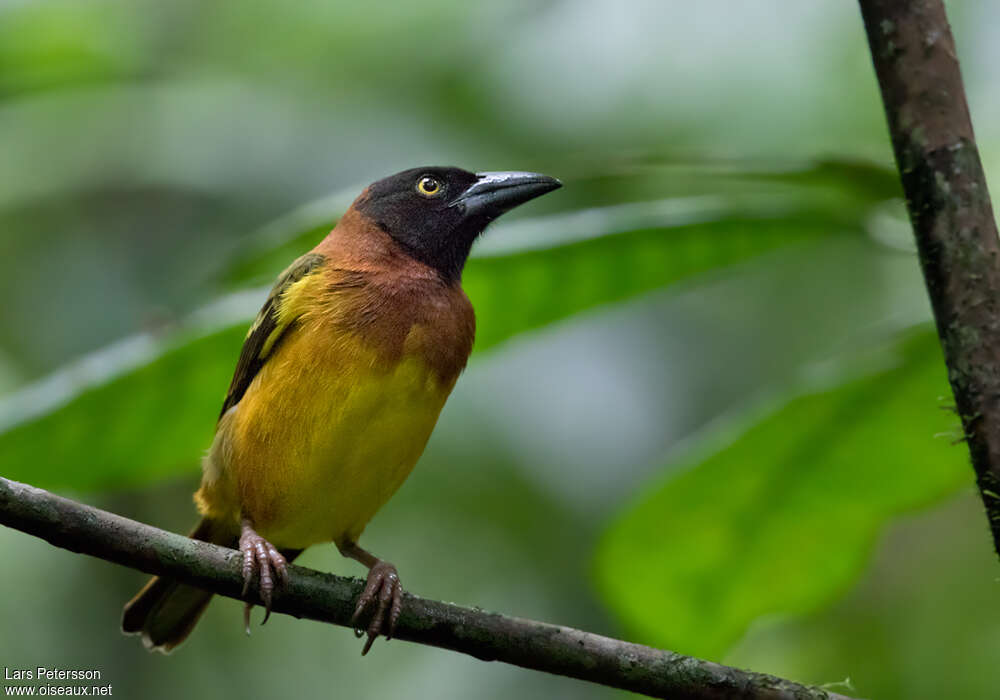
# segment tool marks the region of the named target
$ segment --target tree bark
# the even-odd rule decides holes
[[[406,594],[396,636],[405,640],[462,652],[482,660],[494,660],[672,700],[849,700],[844,696],[763,674],[748,672],[682,655],[622,641],[571,628],[471,609]],[[241,556],[238,552],[162,530],[51,494],[45,491],[0,477],[0,523],[42,538],[56,546],[104,559],[153,574],[167,575],[221,595],[242,600]],[[276,592],[273,611],[348,627],[363,582],[290,565],[290,584]],[[254,590],[250,600],[260,603]]]
[[[997,551],[1000,555],[1000,277],[1000,244],[971,122],[953,38],[941,0],[859,0],[920,259],[948,369],[948,374]]]

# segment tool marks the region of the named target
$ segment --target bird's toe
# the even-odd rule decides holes
[[[361,655],[366,655],[380,633],[384,633],[388,640],[393,636],[402,608],[402,589],[398,573],[395,567],[387,562],[379,561],[370,569],[366,585],[359,598],[352,620],[357,636],[368,635]],[[371,618],[365,630],[360,629],[359,622],[371,608]]]
[[[276,583],[284,584],[288,582],[287,560],[271,543],[259,535],[245,522],[239,542],[239,549],[243,556],[242,572],[244,583],[242,595],[246,597],[255,578],[257,579],[259,598],[265,608],[265,617],[261,624],[266,623],[270,616]],[[244,617],[249,628],[249,612],[254,603],[248,602]]]

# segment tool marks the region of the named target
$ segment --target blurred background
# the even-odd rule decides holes
[[[540,171],[562,178],[565,188],[512,214],[490,230],[466,269],[465,286],[478,311],[477,350],[413,476],[370,525],[361,543],[397,564],[406,588],[421,595],[592,630],[871,698],[979,698],[993,696],[1000,645],[1000,574],[955,418],[903,209],[859,12],[853,2],[594,0],[412,3],[0,0],[0,425],[0,473],[160,526],[186,532],[196,517],[190,497],[244,333],[276,272],[319,240],[364,184],[420,163]],[[118,633],[120,608],[146,577],[0,529],[0,666],[99,668],[117,697],[358,697],[603,698],[620,692],[414,645],[380,642],[366,659],[351,631],[278,616],[245,638],[238,602],[217,599],[188,643],[167,659]],[[1000,5],[947,2],[987,175],[1000,172]],[[303,555],[303,565],[360,577],[362,568],[325,546]]]

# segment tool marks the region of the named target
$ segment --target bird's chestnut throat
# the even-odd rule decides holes
[[[364,193],[355,204],[354,209],[368,224],[393,241],[398,250],[434,271],[448,284],[459,282],[473,244],[486,228],[489,220],[461,221],[451,212],[433,217],[426,216],[416,207],[401,205],[397,203],[364,199]]]

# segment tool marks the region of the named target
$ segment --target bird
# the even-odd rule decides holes
[[[202,462],[202,482],[194,497],[201,519],[189,536],[241,551],[245,623],[248,632],[252,603],[248,597],[254,585],[268,620],[274,593],[289,581],[288,565],[307,547],[332,541],[343,555],[369,568],[351,623],[365,640],[363,656],[381,633],[391,639],[403,607],[403,591],[396,567],[357,544],[368,522],[403,483],[422,454],[443,407],[471,353],[475,332],[475,312],[461,285],[462,272],[474,242],[494,219],[511,209],[562,186],[558,179],[532,172],[472,172],[454,167],[410,168],[367,186],[320,243],[281,272],[246,337],[218,418],[212,443]],[[188,637],[213,595],[168,577],[154,577],[124,606],[122,632],[141,635],[147,649],[169,653]]]

